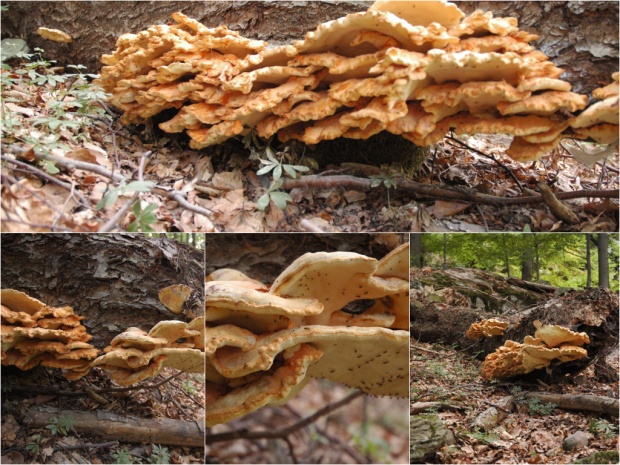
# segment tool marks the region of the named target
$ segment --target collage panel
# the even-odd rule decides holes
[[[1,401],[2,463],[204,463],[204,234],[63,234],[1,234],[2,384]]]
[[[213,463],[408,463],[409,421],[408,414],[409,238],[407,234],[224,234],[208,236],[206,240],[206,457]]]
[[[443,463],[618,463],[619,287],[619,234],[540,234],[528,233],[459,235],[437,233],[411,235],[410,422],[410,464]]]

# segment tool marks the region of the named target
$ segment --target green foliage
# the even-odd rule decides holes
[[[150,455],[147,459],[148,463],[155,464],[170,464],[170,455],[168,449],[164,447],[157,445],[152,445],[152,451]]]
[[[50,424],[45,427],[54,435],[60,434],[65,437],[73,427],[75,423],[75,419],[69,415],[64,415],[52,418]]]
[[[524,233],[508,233],[504,234],[449,234],[445,237],[448,268],[465,267],[481,269],[507,276],[509,270],[511,276],[519,276],[525,249],[530,249],[535,257],[537,250],[540,266],[540,280],[557,287],[580,289],[586,287],[586,234],[546,234]],[[439,268],[443,267],[444,234],[423,234],[422,241],[424,266]],[[618,269],[619,253],[618,234],[609,234],[610,285],[612,289],[617,291],[619,287],[618,278]],[[591,263],[593,286],[598,282],[598,251],[594,245],[591,249]]]
[[[148,204],[144,210],[141,209],[141,204],[139,200],[137,200],[134,205],[132,210],[136,219],[127,227],[127,231],[132,232],[152,232],[155,230],[150,226],[157,222],[157,218],[153,211],[157,208],[157,204]]]
[[[279,209],[285,209],[288,202],[292,202],[292,197],[287,193],[279,191],[283,183],[283,174],[295,179],[302,173],[310,171],[310,166],[316,169],[316,162],[308,157],[304,161],[305,164],[295,163],[297,156],[292,151],[290,146],[286,146],[277,151],[271,147],[274,137],[271,138],[264,144],[259,140],[255,131],[250,131],[243,139],[244,147],[251,151],[250,160],[257,160],[264,166],[255,173],[259,176],[271,173],[271,182],[265,193],[257,200],[257,208],[261,211],[267,211],[272,201]]]
[[[390,196],[390,188],[397,188],[397,179],[398,173],[394,172],[382,171],[377,175],[372,175],[368,178],[372,179],[371,186],[373,188],[377,187],[383,184],[387,191],[388,208],[391,209]]]
[[[390,451],[390,445],[382,438],[371,435],[369,429],[370,423],[367,421],[363,423],[361,431],[352,432],[352,438],[353,442],[364,456],[373,458],[373,463],[387,463],[387,459]]]
[[[119,464],[131,464],[135,463],[134,458],[126,449],[122,448],[116,452],[111,454],[111,456],[114,460],[114,462],[112,463]]]
[[[107,95],[99,88],[89,81],[97,75],[84,73],[85,66],[79,65],[71,65],[67,67],[71,72],[63,74],[55,74],[52,69],[54,62],[45,60],[40,57],[42,49],[35,49],[35,53],[17,53],[18,64],[12,65],[2,63],[0,73],[0,89],[2,96],[0,101],[2,137],[9,141],[20,141],[32,146],[34,150],[47,155],[54,149],[69,150],[69,146],[62,140],[70,138],[75,141],[83,140],[86,136],[80,130],[94,117],[106,118],[105,111],[99,102]],[[6,104],[11,103],[21,107],[41,106],[41,101],[45,102],[41,114],[26,118]],[[41,167],[52,174],[59,172],[50,161],[42,161]],[[14,90],[18,92],[8,92]]]
[[[557,406],[553,403],[546,403],[535,397],[527,398],[527,405],[529,413],[535,415],[546,416],[550,415],[554,413]]]
[[[618,427],[604,419],[591,419],[589,425],[588,431],[593,435],[598,438],[602,438],[609,439],[616,437],[618,434]]]
[[[490,433],[485,431],[480,430],[476,430],[471,432],[464,432],[465,435],[468,436],[478,442],[484,442],[488,444],[492,444],[498,441],[499,437],[494,433]]]
[[[258,200],[257,204],[257,208],[262,211],[266,211],[269,206],[272,200],[276,206],[281,209],[286,208],[286,204],[291,201],[292,201],[292,197],[288,193],[279,191],[279,189],[283,183],[283,179],[279,178],[277,181],[273,181],[265,193]]]
[[[39,455],[41,448],[42,436],[39,434],[35,434],[37,435],[32,436],[32,442],[27,443],[25,447],[27,451],[34,455],[35,456]]]
[[[187,393],[193,396],[196,392],[196,388],[191,379],[187,379],[183,381],[182,385],[182,389]]]
[[[149,192],[155,184],[153,181],[133,181],[129,183],[122,181],[118,186],[108,187],[102,198],[97,205],[95,209],[100,210],[111,206],[117,201],[119,196],[131,192]]]

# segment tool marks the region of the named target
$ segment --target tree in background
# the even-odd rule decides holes
[[[508,234],[464,234],[460,235],[428,234],[420,235],[421,247],[422,252],[418,263],[435,268],[443,268],[445,262],[447,268],[464,267],[481,269],[501,274],[508,277],[522,275],[522,279],[548,283],[558,287],[583,288],[595,282],[601,287],[611,287],[618,290],[618,271],[610,280],[609,271],[610,264],[617,270],[618,256],[618,234],[602,234],[590,235],[597,248],[590,247],[590,259],[588,259],[588,245],[584,239],[585,234],[554,234],[510,233]],[[589,263],[596,259],[600,266],[593,269]],[[604,236],[607,245],[601,244],[600,236]],[[588,271],[590,267],[590,277],[588,281]],[[413,261],[411,266],[418,266]],[[605,282],[605,272],[608,278]]]

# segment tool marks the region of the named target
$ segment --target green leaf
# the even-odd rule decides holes
[[[382,180],[380,179],[375,178],[371,183],[371,188],[377,187],[382,184]]]
[[[279,208],[284,209],[285,209],[288,201],[292,202],[292,198],[288,193],[284,192],[271,192],[270,197],[271,195],[271,199]]]
[[[258,200],[257,204],[257,208],[261,211],[265,211],[269,205],[270,201],[270,195],[271,194],[267,193],[261,196]]]
[[[282,175],[282,165],[277,165],[273,171],[273,177],[274,181],[279,181]]]
[[[42,168],[50,174],[56,174],[60,172],[60,171],[53,162],[52,162],[48,160],[42,160],[38,163]]]
[[[150,192],[156,182],[150,181],[133,181],[126,185],[124,189],[125,191],[142,192]]]
[[[274,180],[271,184],[268,190],[269,192],[274,191],[280,188],[282,185],[284,181],[284,180],[280,178],[281,179],[274,179]]]
[[[276,165],[269,164],[268,165],[260,169],[255,173],[258,175],[263,175],[267,173],[272,170],[275,166]],[[262,162],[263,162],[263,160],[259,160]]]
[[[131,232],[138,232],[139,228],[139,225],[137,220],[134,220],[133,222],[129,224],[126,230],[126,231]]]

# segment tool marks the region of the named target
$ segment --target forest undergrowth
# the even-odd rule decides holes
[[[411,403],[422,402],[440,402],[447,405],[445,409],[425,412],[425,414],[439,417],[454,436],[455,442],[437,451],[435,463],[573,463],[598,451],[618,450],[617,419],[586,412],[561,410],[554,405],[522,398],[521,393],[529,390],[568,394],[589,394],[618,398],[618,383],[598,383],[591,370],[586,370],[577,376],[566,375],[559,378],[544,374],[536,379],[532,378],[492,382],[485,381],[478,375],[481,362],[469,352],[439,343],[431,344],[419,342],[412,338],[410,347]],[[516,408],[494,429],[486,431],[472,427],[472,423],[478,415],[492,406],[500,404],[502,398],[511,395],[516,397]],[[591,438],[587,446],[575,452],[567,452],[562,447],[563,439],[577,431],[589,432]]]

